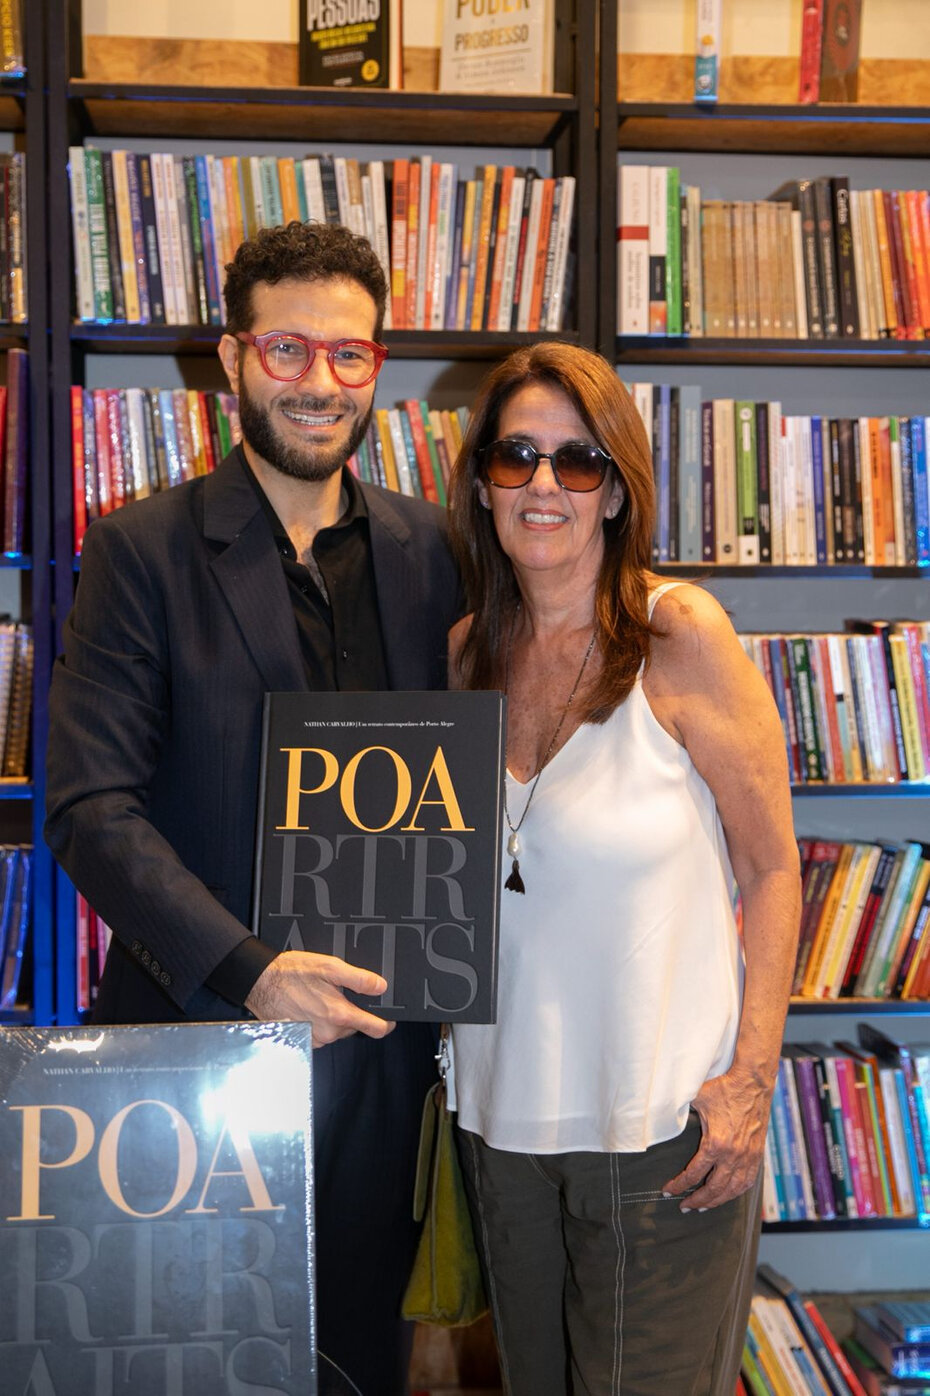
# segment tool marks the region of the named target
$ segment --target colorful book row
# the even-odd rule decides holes
[[[79,552],[88,523],[122,505],[210,471],[241,438],[236,395],[224,392],[201,392],[191,389],[83,389],[75,385],[71,390],[75,553]]]
[[[780,1060],[765,1148],[763,1188],[763,1219],[770,1222],[882,1218],[930,1218],[930,1043],[907,1047],[867,1023],[858,1024],[858,1041],[786,1043]]]
[[[361,479],[416,497],[422,497],[442,505],[446,504],[449,473],[459,451],[469,414],[465,407],[442,411],[430,408],[425,400],[407,399],[399,408],[375,409],[367,435],[348,464]]]
[[[737,1389],[737,1396],[849,1396],[866,1396],[844,1350],[820,1309],[812,1300],[803,1298],[792,1283],[767,1264],[758,1266],[741,1366],[741,1385]]]
[[[32,871],[33,851],[30,845],[1,845],[0,850],[0,1010],[10,1010],[15,1007],[19,992],[24,948],[31,919],[32,895]]]
[[[3,552],[10,557],[23,554],[26,541],[29,440],[29,385],[28,354],[24,349],[10,349],[6,355],[6,382],[0,386],[0,503],[0,540]]]
[[[190,389],[83,389],[76,385],[71,389],[75,551],[79,553],[88,522],[122,505],[211,470],[241,438],[236,395],[226,392],[200,392]],[[449,470],[459,450],[468,419],[468,408],[438,411],[422,400],[410,399],[395,408],[375,410],[367,435],[347,464],[361,479],[445,505]]]
[[[76,949],[77,979],[77,1008],[80,1013],[93,1009],[112,933],[109,927],[97,914],[82,895],[76,892]]]
[[[779,711],[785,737],[791,780],[796,784],[922,781],[930,777],[930,621],[848,621],[845,632],[814,634],[745,634],[740,637],[744,649],[768,682]]]
[[[393,161],[391,263],[393,328],[512,331],[559,331],[565,323],[573,257],[571,251],[575,188],[575,177],[543,178],[532,168],[480,166],[474,179],[462,180],[454,165],[424,157]]]
[[[370,238],[392,288],[384,328],[476,330],[559,330],[564,322],[570,271],[575,178],[541,178],[534,169],[485,165],[469,180],[453,165],[426,156],[385,162],[326,155],[304,157],[185,155],[99,150],[89,145],[72,147],[69,153],[77,318],[82,322],[223,325],[225,268],[242,240],[259,229],[295,220],[340,223]]]
[[[697,185],[683,183],[679,167],[619,164],[618,225],[618,334],[802,340],[858,339],[924,339],[930,332],[930,195],[927,190],[851,190],[847,175],[788,181],[763,200],[707,199]]]
[[[798,953],[792,992],[802,997],[831,1000],[848,997],[930,1000],[930,846],[917,841],[842,841],[800,838],[803,904]]]
[[[928,417],[917,415],[849,418],[783,415],[780,401],[748,401],[729,398],[704,399],[700,387],[632,382],[629,386],[650,440],[657,491],[656,561],[736,565],[823,566],[840,565],[909,566],[930,564],[930,473],[927,466]]]

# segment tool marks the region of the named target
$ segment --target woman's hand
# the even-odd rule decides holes
[[[688,1194],[682,1201],[681,1211],[704,1210],[730,1201],[752,1188],[761,1166],[770,1111],[771,1089],[762,1080],[734,1067],[724,1075],[706,1081],[692,1103],[703,1127],[700,1146],[686,1168],[664,1185],[663,1191],[673,1196]]]

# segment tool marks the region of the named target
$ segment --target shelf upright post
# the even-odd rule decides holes
[[[576,179],[575,196],[576,259],[575,278],[576,327],[580,344],[591,349],[596,345],[598,298],[597,277],[584,274],[586,269],[596,267],[598,193],[595,142],[597,121],[595,60],[598,24],[597,6],[582,0],[557,8],[556,47],[554,74],[556,89],[567,88],[575,92],[576,112],[570,128],[563,122],[553,141],[553,174],[573,173]]]
[[[46,155],[45,59],[45,16],[43,3],[24,5],[25,89],[26,217],[27,343],[29,355],[29,442],[28,501],[31,524],[26,545],[31,553],[31,568],[22,574],[23,586],[30,587],[30,615],[34,644],[32,731],[33,798],[32,805],[32,1015],[35,1023],[50,1023],[53,1013],[53,862],[41,836],[45,804],[44,757],[48,726],[48,687],[52,656],[51,611],[49,435],[48,431],[47,252],[47,227],[45,219]]]
[[[617,325],[617,198],[618,176],[617,171],[618,123],[617,78],[618,0],[599,0],[598,96],[599,122],[597,148],[598,176],[598,238],[597,283],[598,297],[597,348],[611,362],[615,361]]]
[[[60,652],[62,628],[74,596],[73,487],[70,393],[72,383],[83,382],[83,353],[72,350],[71,328],[73,303],[68,166],[68,148],[84,137],[68,94],[69,79],[82,73],[82,8],[80,0],[48,0],[47,49],[48,106],[47,225],[50,234],[48,251],[49,403],[54,591],[52,609],[54,654]],[[54,881],[55,957],[55,1020],[60,1024],[76,1022],[76,985],[75,898],[72,884],[61,869],[56,867]]]

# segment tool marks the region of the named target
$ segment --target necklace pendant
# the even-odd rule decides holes
[[[513,830],[510,834],[507,845],[507,853],[512,858],[517,858],[521,851],[521,845],[517,831]]]

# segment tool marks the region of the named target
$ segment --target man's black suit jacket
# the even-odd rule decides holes
[[[293,611],[267,516],[235,450],[209,475],[113,513],[87,530],[80,582],[52,683],[46,837],[60,864],[115,933],[96,1007],[100,1021],[125,1022],[236,1018],[243,1015],[204,983],[247,932],[250,916],[263,695],[267,691],[306,688]],[[364,485],[378,602],[390,687],[427,690],[446,684],[446,633],[458,614],[458,581],[445,539],[445,517],[436,506]]]

